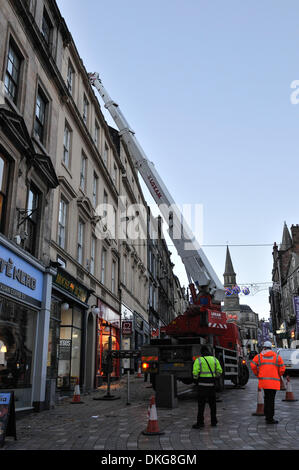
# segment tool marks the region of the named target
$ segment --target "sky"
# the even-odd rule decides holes
[[[238,284],[246,284],[272,282],[272,247],[274,242],[281,243],[284,220],[289,226],[299,223],[298,184],[299,104],[292,103],[292,83],[299,78],[299,4],[297,0],[184,0],[84,0],[56,0],[62,15],[65,19],[87,71],[99,73],[103,84],[112,98],[120,107],[148,158],[155,163],[156,168],[177,204],[201,204],[203,211],[203,228],[200,238],[204,251],[222,283],[228,243]],[[249,305],[262,318],[269,318],[268,290],[263,290],[253,295],[240,297],[240,303]],[[182,284],[187,285],[184,269],[169,239],[169,248]],[[108,116],[104,113],[109,124],[115,126]]]

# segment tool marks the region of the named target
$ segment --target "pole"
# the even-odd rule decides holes
[[[129,400],[130,385],[129,381],[130,383],[129,379],[130,375],[130,371],[128,368],[127,373],[127,405],[130,405],[131,404]]]

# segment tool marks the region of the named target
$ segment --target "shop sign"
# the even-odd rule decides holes
[[[126,321],[122,321],[122,334],[125,335],[131,335],[132,333],[132,321],[130,321],[124,320]]]
[[[60,339],[59,344],[59,360],[68,360],[70,359],[71,345],[71,340],[69,339]]]
[[[4,393],[0,393],[0,447],[4,446],[5,436],[12,436],[16,438],[16,424],[15,411],[14,396],[14,392],[6,392]]]
[[[0,293],[7,294],[22,301],[26,301],[40,307],[41,304],[43,287],[43,273],[34,267],[29,263],[5,247],[0,245]]]
[[[87,303],[88,291],[85,287],[80,284],[73,278],[66,273],[61,273],[63,272],[59,271],[58,270],[56,278],[54,280],[54,284],[62,288],[82,302]]]

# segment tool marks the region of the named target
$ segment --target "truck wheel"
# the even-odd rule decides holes
[[[239,370],[238,382],[236,377],[233,377],[231,380],[234,385],[237,385],[242,386],[246,385],[249,379],[249,371],[247,366],[246,365],[242,365]]]

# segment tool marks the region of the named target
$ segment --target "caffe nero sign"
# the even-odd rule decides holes
[[[43,279],[43,273],[22,258],[3,246],[0,246],[0,294],[11,296],[17,300],[20,300],[31,304],[40,308],[42,299]]]

